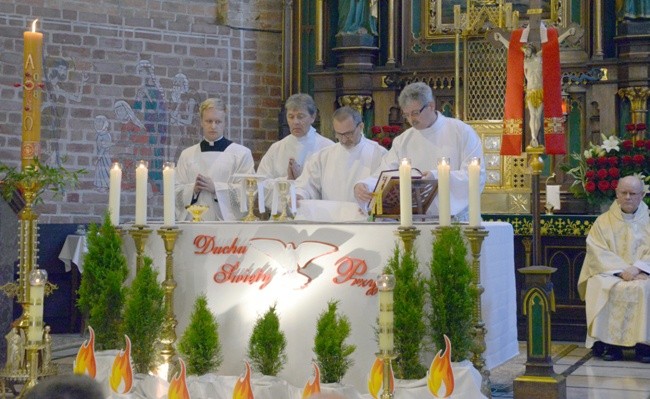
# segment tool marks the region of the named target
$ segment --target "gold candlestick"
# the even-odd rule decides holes
[[[482,319],[482,312],[481,297],[484,290],[481,283],[480,276],[480,257],[482,244],[488,232],[483,226],[471,227],[464,227],[464,233],[470,244],[470,248],[472,257],[472,267],[474,271],[473,284],[476,289],[477,296],[474,309],[474,344],[472,362],[482,376],[481,391],[486,397],[491,398],[490,377],[490,372],[485,366],[485,361],[483,354],[486,349],[485,339],[486,331],[485,325]]]
[[[248,214],[241,220],[245,222],[249,222],[258,221],[259,219],[254,213],[254,205],[255,195],[257,188],[257,179],[253,177],[246,177],[245,181],[248,207]]]
[[[173,254],[176,240],[181,231],[176,227],[161,227],[157,232],[163,240],[166,254],[166,260],[165,279],[162,284],[165,295],[165,316],[160,337],[161,348],[159,354],[161,361],[157,367],[159,377],[169,380],[174,375],[178,365],[178,360],[174,345],[176,341],[177,337],[175,329],[178,323],[174,313],[174,291],[177,285],[174,279],[173,270],[174,265]]]
[[[133,225],[129,231],[129,232],[133,239],[135,244],[136,254],[136,274],[140,270],[143,265],[144,248],[148,238],[152,231],[147,225]]]
[[[32,344],[26,347],[27,359],[28,363],[27,367],[28,371],[28,378],[19,395],[18,399],[26,397],[26,394],[37,385],[38,381],[38,358],[39,352],[43,347],[43,345],[38,343]]]
[[[412,226],[408,227],[404,227],[400,226],[395,233],[397,235],[400,237],[403,243],[405,252],[412,252],[414,242],[417,237],[420,233],[419,229]]]

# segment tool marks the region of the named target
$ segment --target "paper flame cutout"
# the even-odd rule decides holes
[[[92,327],[88,326],[90,337],[80,347],[77,354],[76,359],[74,362],[73,369],[74,374],[87,375],[94,379],[96,375],[96,363],[94,347],[94,341],[95,335]]]
[[[168,395],[168,399],[190,399],[190,395],[187,387],[186,380],[186,369],[183,360],[179,358],[180,370],[178,374],[172,378],[169,387]]]
[[[376,358],[373,364],[369,375],[368,382],[368,391],[373,398],[378,399],[380,390],[383,386],[383,362],[381,358]],[[389,389],[392,394],[394,391],[394,375],[391,363],[390,372]]]
[[[125,349],[120,351],[114,360],[111,370],[111,374],[109,378],[110,386],[113,393],[124,394],[130,392],[133,385],[133,373],[130,356],[131,348],[131,342],[128,336],[125,335],[126,346]]]
[[[234,388],[233,393],[232,399],[254,399],[250,380],[251,376],[251,371],[249,362],[245,362],[246,369],[243,377],[238,378]]]
[[[313,378],[307,381],[303,390],[302,399],[306,399],[320,392],[320,371],[319,367],[316,363],[312,363],[314,371]]]
[[[449,339],[445,334],[444,337],[446,347],[445,352],[441,355],[442,350],[439,350],[432,362],[428,375],[427,382],[429,390],[435,398],[448,398],[453,392],[455,382],[450,360],[451,354],[451,344]],[[445,392],[444,396],[439,396],[438,393],[440,390],[443,382],[445,386]]]

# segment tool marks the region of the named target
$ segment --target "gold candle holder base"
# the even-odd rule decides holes
[[[150,234],[153,230],[146,225],[134,225],[130,228],[129,232],[133,239],[135,244],[136,254],[136,274],[140,270],[143,265],[144,248]]]
[[[395,233],[397,235],[401,238],[404,248],[405,252],[412,252],[414,243],[415,240],[420,233],[419,229],[412,226],[408,227],[404,227],[400,226]]]
[[[473,330],[474,340],[471,360],[473,364],[482,376],[481,391],[486,397],[491,398],[490,373],[485,364],[485,360],[483,354],[486,349],[485,336],[487,331],[482,320],[482,310],[481,297],[484,289],[481,283],[480,274],[480,257],[482,245],[485,238],[489,233],[483,226],[467,226],[463,230],[465,236],[469,242],[472,258],[472,268],[474,272],[473,281],[476,290],[477,296],[474,309],[474,326]]]
[[[157,374],[162,378],[169,380],[174,374],[174,370],[178,369],[178,359],[174,345],[177,339],[176,331],[175,329],[178,323],[174,313],[174,292],[177,284],[174,278],[173,268],[174,264],[173,255],[176,240],[181,232],[178,228],[174,226],[162,227],[156,232],[163,239],[166,256],[166,268],[165,279],[162,284],[165,296],[164,300],[165,318],[160,335],[160,346],[158,354],[158,363],[156,369],[166,375]]]
[[[376,354],[377,358],[382,359],[382,375],[383,379],[382,388],[382,392],[379,399],[391,399],[394,397],[393,393],[390,389],[391,365],[392,360],[396,358],[397,354],[393,351],[381,351]]]

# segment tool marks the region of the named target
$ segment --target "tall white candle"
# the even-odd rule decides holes
[[[44,295],[45,285],[47,281],[47,271],[40,269],[33,269],[29,276],[30,291],[29,296],[30,305],[29,312],[28,341],[33,342],[41,342],[43,337],[43,317]]]
[[[147,195],[148,170],[148,166],[147,162],[142,160],[138,162],[136,169],[136,196],[135,219],[135,225],[146,225],[147,222],[146,217]]]
[[[377,283],[379,294],[379,332],[378,336],[379,340],[379,348],[382,353],[391,353],[394,348],[394,336],[393,332],[394,324],[394,314],[393,307],[394,301],[393,296],[393,292],[395,285],[395,277],[389,274],[385,274],[378,277]]]
[[[400,197],[400,215],[401,227],[412,227],[412,203],[411,180],[411,166],[409,158],[404,158],[401,162],[399,169]]]
[[[481,222],[480,197],[480,169],[481,171],[480,160],[478,157],[473,157],[468,165],[469,187],[469,226],[474,227],[480,226]]]
[[[163,189],[164,221],[164,225],[169,226],[175,226],[175,175],[174,162],[165,162],[163,166]]]
[[[110,218],[112,225],[116,226],[119,225],[120,215],[120,200],[121,190],[122,168],[120,162],[114,162],[110,170],[109,199],[109,206]]]
[[[438,162],[438,191],[439,225],[442,226],[448,226],[451,224],[450,205],[450,165],[448,157],[441,157]]]

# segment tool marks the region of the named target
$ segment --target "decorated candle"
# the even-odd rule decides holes
[[[47,272],[42,269],[35,269],[30,272],[29,279],[30,288],[29,295],[29,300],[30,304],[29,311],[28,341],[33,342],[41,342],[43,337],[43,310],[45,285],[47,281]]]
[[[109,173],[110,177],[109,188],[109,209],[111,221],[112,225],[116,226],[119,225],[120,215],[120,200],[121,190],[122,168],[121,164],[118,162],[114,162],[111,168]]]
[[[24,40],[23,107],[22,134],[22,142],[21,155],[23,168],[31,163],[34,157],[40,156],[41,107],[42,65],[42,56],[43,34],[36,31],[36,24],[37,20],[33,20],[31,31],[27,31],[23,33]]]
[[[146,225],[147,222],[146,217],[147,195],[148,173],[148,163],[142,160],[138,162],[136,169],[136,195],[135,218],[135,225]]]
[[[441,157],[438,162],[438,192],[439,224],[441,226],[448,226],[451,224],[450,207],[450,165],[448,157]]]
[[[474,227],[478,227],[481,222],[480,197],[480,169],[481,171],[480,160],[478,157],[473,157],[468,166],[469,188],[469,226]]]
[[[401,227],[412,227],[412,203],[411,180],[411,166],[409,158],[404,158],[401,162],[399,168],[400,205],[400,215]]]
[[[395,284],[395,279],[393,275],[386,274],[379,276],[377,283],[379,294],[379,348],[382,353],[391,353],[394,348],[394,336],[393,332],[394,326],[394,319],[393,306],[394,302],[393,297],[393,292]]]
[[[163,191],[164,221],[164,225],[169,226],[173,226],[175,223],[175,176],[174,162],[165,162],[163,166]]]

